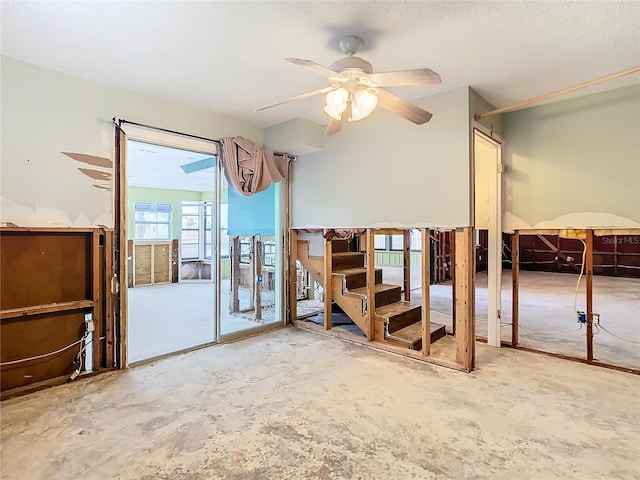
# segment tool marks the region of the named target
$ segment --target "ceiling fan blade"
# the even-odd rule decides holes
[[[316,63],[309,60],[293,58],[286,58],[286,60],[296,65],[302,66],[329,78],[333,78],[340,77],[339,73],[321,65]]]
[[[340,120],[337,120],[332,117],[331,116],[325,132],[326,136],[332,135],[341,131],[348,114],[346,109],[342,114]]]
[[[276,103],[261,107],[255,109],[255,111],[259,111],[263,110],[284,104],[290,102],[301,99],[317,95],[327,93],[336,87],[330,86],[321,89],[310,92],[294,97]]]
[[[387,87],[413,85],[432,85],[441,83],[441,79],[439,75],[431,70],[426,68],[389,72],[384,72],[369,74],[368,77],[376,86]]]
[[[408,120],[418,125],[424,124],[432,118],[432,114],[382,89],[377,89],[379,105],[386,109],[402,116]]]

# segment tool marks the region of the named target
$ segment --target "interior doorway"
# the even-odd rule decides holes
[[[477,331],[479,336],[486,336],[488,345],[497,347],[501,346],[501,328],[503,323],[501,307],[502,273],[502,149],[501,141],[493,135],[488,135],[476,128],[474,134],[474,224],[476,231],[476,313]]]

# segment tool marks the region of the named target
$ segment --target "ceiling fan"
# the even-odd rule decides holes
[[[308,60],[287,57],[288,62],[307,68],[328,78],[330,86],[256,109],[260,111],[293,101],[325,93],[326,103],[323,109],[330,117],[325,135],[331,135],[340,131],[345,121],[355,122],[369,116],[378,105],[401,116],[418,125],[428,122],[431,118],[432,114],[392,94],[382,88],[409,85],[431,85],[441,83],[440,75],[427,68],[399,71],[374,73],[372,64],[355,55],[364,42],[358,36],[348,36],[339,41],[338,46],[346,56],[331,64],[328,68]]]

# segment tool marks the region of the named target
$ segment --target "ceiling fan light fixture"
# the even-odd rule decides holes
[[[326,103],[324,110],[328,115],[337,120],[340,120],[343,112],[345,111],[349,97],[349,93],[345,88],[340,88],[330,91],[326,96]]]
[[[367,117],[371,114],[378,104],[378,96],[369,89],[362,89],[354,93],[354,100],[352,105],[350,121],[355,122]]]

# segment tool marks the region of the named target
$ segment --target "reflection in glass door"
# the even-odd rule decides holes
[[[220,332],[222,336],[234,336],[251,329],[259,329],[282,321],[281,309],[282,253],[282,230],[280,210],[282,185],[273,183],[267,190],[251,196],[243,196],[232,190],[224,178],[221,193],[221,261]]]

